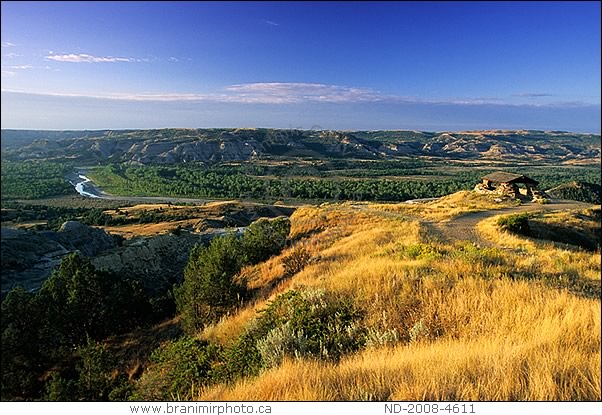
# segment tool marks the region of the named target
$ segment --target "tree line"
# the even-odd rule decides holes
[[[14,161],[2,160],[1,167],[1,195],[2,199],[33,199],[51,196],[76,194],[74,187],[64,178],[72,169],[71,165],[64,163],[57,163],[42,161]]]
[[[468,168],[447,170],[442,166],[421,169],[420,165],[413,164],[403,171],[427,176],[433,178],[428,180],[423,177],[374,178],[380,174],[399,173],[400,168],[385,162],[379,170],[379,163],[374,161],[374,170],[362,163],[341,163],[332,165],[342,170],[320,170],[320,174],[328,177],[295,176],[291,175],[301,167],[288,169],[277,167],[273,173],[281,174],[276,176],[253,175],[267,172],[271,169],[251,165],[210,167],[195,165],[157,166],[141,166],[111,165],[94,169],[90,174],[97,184],[107,191],[117,194],[171,196],[210,198],[248,198],[262,200],[283,199],[385,201],[401,201],[420,198],[439,197],[462,190],[471,190],[482,176],[494,170]],[[593,168],[584,168],[574,169],[552,168],[517,169],[511,168],[505,170],[527,175],[539,181],[542,189],[549,188],[570,180],[580,180],[596,183],[600,182],[599,171]],[[307,175],[317,167],[308,167]],[[359,167],[348,171],[343,167]]]

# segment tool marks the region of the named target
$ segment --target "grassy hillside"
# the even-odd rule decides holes
[[[600,400],[600,253],[559,247],[551,242],[517,237],[500,231],[491,218],[478,233],[487,244],[479,247],[469,241],[441,242],[443,236],[425,220],[419,207],[383,209],[383,205],[343,204],[298,209],[292,217],[292,246],[280,255],[258,265],[244,269],[242,273],[258,294],[254,302],[198,333],[198,338],[229,348],[262,317],[256,313],[287,291],[310,292],[317,289],[337,298],[349,300],[362,315],[360,325],[366,329],[364,346],[357,352],[345,354],[339,362],[285,354],[281,364],[261,369],[257,376],[247,376],[230,383],[207,384],[191,382],[188,397],[206,400]],[[285,257],[302,246],[312,258],[305,268],[291,276],[284,272]],[[453,208],[457,215],[459,201],[452,207],[425,205],[424,211],[440,210],[443,218]],[[479,210],[478,201],[471,200],[473,210]],[[490,201],[483,201],[482,208],[489,207]]]

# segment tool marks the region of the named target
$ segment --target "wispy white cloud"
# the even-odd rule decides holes
[[[555,94],[547,93],[519,93],[511,95],[515,97],[528,98],[541,98],[557,96]]]
[[[167,59],[167,60],[171,62],[174,62],[191,61],[193,60],[189,57],[178,57],[172,56]],[[153,61],[156,61],[157,59],[158,58],[154,58]],[[150,60],[146,59],[146,63],[147,62]]]
[[[272,82],[270,83],[251,83],[228,86],[224,88],[225,93],[220,96],[222,100],[231,102],[277,104],[293,104],[307,102],[340,103],[385,102],[392,103],[458,105],[519,105],[512,100],[495,97],[443,98],[423,98],[390,94],[385,94],[379,91],[369,88],[332,85],[316,83],[288,83]],[[528,103],[522,102],[520,105],[542,105],[538,103]]]
[[[1,43],[1,47],[12,47],[16,46],[16,45],[10,42],[6,41]]]
[[[226,92],[224,99],[246,103],[287,104],[306,102],[365,102],[369,101],[373,102],[385,99],[385,96],[380,93],[369,88],[363,88],[331,85],[316,83],[289,83],[272,82],[268,83],[253,83],[232,85],[224,88]]]
[[[22,55],[13,52],[9,52],[9,53],[4,54],[4,57],[8,59],[12,59],[16,57],[21,57]]]
[[[137,101],[155,101],[162,102],[185,101],[201,101],[208,100],[209,95],[196,94],[160,93],[111,93],[107,94],[85,93],[44,92],[29,92],[20,90],[8,89],[3,88],[1,92],[19,93],[48,96],[80,98],[105,99],[110,100]]]
[[[27,70],[38,69],[50,70],[59,71],[59,69],[52,68],[49,66],[36,66],[29,64],[23,64],[25,65],[20,65],[2,66],[2,77],[13,77],[17,75],[21,71]]]
[[[96,63],[129,62],[135,62],[140,60],[132,58],[107,56],[108,57],[100,57],[87,54],[50,54],[44,57],[48,60],[63,62],[78,63]]]
[[[277,23],[273,21],[270,20],[266,20],[263,22],[269,25],[275,26],[279,26],[279,23]]]
[[[209,93],[154,93],[150,92],[130,93],[109,93],[105,94],[89,93],[75,93],[45,92],[36,94],[43,95],[130,101],[181,102],[202,102],[255,104],[346,103],[375,103],[380,102],[394,104],[462,105],[493,105],[543,107],[576,107],[594,105],[590,103],[574,101],[568,102],[516,102],[516,100],[492,97],[431,99],[385,94],[370,88],[342,86],[314,83],[295,83],[270,82],[266,83],[249,83],[226,86],[221,91]],[[6,92],[33,93],[24,91],[2,90]]]
[[[307,102],[329,102],[333,103],[356,102],[373,102],[382,100],[384,96],[368,88],[358,88],[312,83],[257,83],[230,85],[224,88],[221,92],[200,94],[190,93],[155,93],[145,92],[141,93],[83,94],[43,93],[47,95],[77,97],[84,97],[119,100],[148,101],[200,101],[234,103],[263,104],[291,104]]]
[[[5,66],[1,68],[12,71],[19,70],[40,69],[53,70],[51,69],[54,69],[49,66],[35,66],[28,64],[24,64],[26,65],[19,65]]]
[[[19,70],[30,69],[35,68],[31,65],[27,64],[28,65],[22,65],[10,66],[7,68],[12,69]]]

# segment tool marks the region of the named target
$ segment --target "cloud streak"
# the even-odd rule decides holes
[[[29,65],[31,64],[28,64],[24,65],[20,65],[4,66],[2,67],[2,71],[1,73],[2,77],[14,77],[17,73],[17,71],[33,69],[42,69],[51,70],[54,68],[52,68],[48,66],[42,66],[44,67]],[[56,71],[58,69],[54,69]]]
[[[269,83],[253,83],[232,85],[224,88],[225,94],[221,95],[226,99],[234,100],[245,103],[288,104],[292,104],[306,102],[329,102],[333,103],[356,102],[376,102],[385,99],[384,95],[369,88],[362,88],[322,84],[318,83],[289,83],[271,82]]]
[[[14,59],[16,57],[21,57],[22,55],[13,52],[9,52],[4,55],[5,58],[10,59]]]
[[[1,43],[1,47],[12,47],[16,46],[16,45],[10,42],[6,41]]]
[[[26,69],[30,69],[34,68],[34,66],[27,64],[28,65],[23,65],[9,66],[8,69],[22,70]]]
[[[516,94],[511,95],[515,97],[528,98],[538,98],[551,97],[556,96],[555,94],[545,93],[520,93]]]
[[[108,57],[100,57],[87,54],[51,54],[46,56],[45,55],[45,59],[50,60],[61,62],[78,63],[103,63],[126,62],[134,62],[139,60],[132,58],[106,56]]]
[[[68,93],[52,92],[34,93],[40,95],[86,98],[126,101],[168,102],[202,102],[248,104],[263,104],[282,105],[312,103],[330,103],[334,104],[367,103],[453,105],[487,105],[531,107],[577,107],[595,105],[583,102],[518,102],[495,97],[471,98],[429,99],[396,95],[387,95],[370,88],[354,87],[312,83],[262,82],[230,85],[225,87],[220,92],[206,93],[155,93],[151,92],[129,93],[109,93],[105,94],[89,93]],[[32,92],[9,90],[3,88],[3,92],[28,93]],[[17,69],[17,67],[6,67],[5,69]],[[8,73],[4,76],[13,76]]]
[[[263,22],[265,23],[272,26],[279,26],[279,23],[273,22],[275,21],[267,20]]]
[[[43,69],[50,70],[54,69],[49,66],[35,66],[28,64],[24,64],[26,65],[21,65],[3,66],[2,69],[12,71],[20,70],[39,69]]]

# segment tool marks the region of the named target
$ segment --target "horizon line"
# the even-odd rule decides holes
[[[8,130],[17,131],[81,132],[120,131],[168,130],[280,130],[313,131],[317,132],[324,131],[351,132],[376,132],[380,131],[385,132],[391,131],[400,132],[442,133],[471,133],[494,132],[532,132],[555,133],[563,133],[585,135],[601,135],[602,131],[594,132],[581,132],[566,130],[551,129],[525,128],[512,129],[504,128],[491,128],[460,130],[444,130],[408,129],[401,128],[391,129],[352,129],[316,128],[320,126],[307,128],[299,127],[264,127],[260,126],[254,127],[225,127],[152,127],[102,128],[85,129],[77,128],[73,129],[69,128],[45,129],[20,128],[2,127],[0,131]]]

